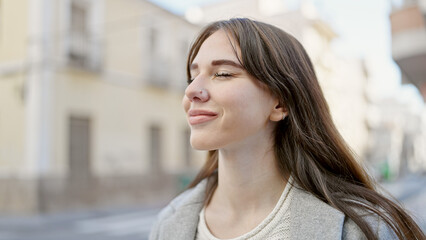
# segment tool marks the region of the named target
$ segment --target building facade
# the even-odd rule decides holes
[[[390,16],[392,35],[392,54],[393,58],[398,65],[401,71],[402,79],[403,84],[413,84],[419,91],[426,102],[426,0],[403,0],[403,1],[393,5],[392,12]]]
[[[202,158],[204,153],[192,151],[188,139],[189,131],[181,102],[186,82],[185,70],[186,54],[190,44],[199,27],[147,1],[135,0],[63,0],[34,0],[10,1],[0,0],[0,212],[13,213],[32,213],[81,208],[115,206],[134,204],[159,204],[176,193],[182,178],[203,163],[194,159]]]
[[[392,10],[390,15],[390,19],[392,36],[392,57],[400,69],[401,73],[402,85],[411,84],[416,87],[426,103],[426,0],[404,0],[402,1],[392,1]],[[394,102],[388,107],[383,107],[382,112],[390,118],[383,117],[385,124],[383,125],[389,127],[389,132],[398,143],[397,145],[393,145],[388,152],[395,152],[392,157],[388,157],[389,172],[396,176],[405,174],[409,172],[425,172],[426,170],[426,110],[425,106],[413,112],[410,105]]]
[[[424,173],[426,170],[426,140],[424,115],[426,108],[419,106],[415,107],[412,103],[403,101],[397,98],[387,98],[372,103],[369,107],[368,123],[370,134],[366,156],[369,162],[369,165],[373,167],[375,176],[379,179],[386,180],[392,180],[413,173]]]

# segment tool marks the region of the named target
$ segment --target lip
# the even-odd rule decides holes
[[[206,110],[198,109],[192,109],[188,111],[188,120],[191,125],[194,125],[204,123],[212,120],[216,118],[217,118],[218,114],[214,112]]]

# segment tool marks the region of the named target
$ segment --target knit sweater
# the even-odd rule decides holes
[[[291,188],[291,193],[287,196],[290,206],[287,211],[290,217],[289,228],[289,239],[302,240],[355,240],[366,239],[366,237],[358,226],[350,219],[346,217],[343,213],[320,200],[308,192],[305,191],[296,185]],[[188,240],[195,239],[198,225],[200,212],[203,208],[207,185],[207,178],[194,187],[188,190],[178,196],[166,207],[161,211],[156,222],[153,227],[149,239],[152,240]],[[391,229],[373,213],[365,213],[364,218],[377,235],[378,239],[382,240],[398,239]]]
[[[290,215],[288,214],[288,210],[290,206],[290,203],[292,184],[286,184],[285,188],[280,197],[276,205],[269,215],[256,227],[250,231],[236,238],[230,239],[228,240],[262,240],[266,239],[273,240],[285,240],[290,239],[289,236],[290,229],[289,228]],[[205,207],[201,211],[196,236],[196,240],[221,240],[213,236],[209,230],[205,221],[204,211]]]

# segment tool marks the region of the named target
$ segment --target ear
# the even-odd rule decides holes
[[[273,108],[269,117],[270,120],[273,121],[277,122],[283,120],[283,115],[287,116],[287,109],[279,103],[278,99],[276,99],[274,104],[274,108]]]

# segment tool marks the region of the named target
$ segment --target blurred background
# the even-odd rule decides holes
[[[185,66],[186,54],[197,33],[209,21],[234,17],[248,17],[273,24],[294,35],[307,49],[332,112],[335,123],[362,163],[384,188],[405,205],[422,227],[426,229],[426,85],[426,0],[192,0],[182,1],[160,0],[0,0],[0,240],[51,239],[146,239],[157,212],[189,183],[203,163],[206,152],[194,151],[189,144],[190,131],[180,102],[186,85]]]

